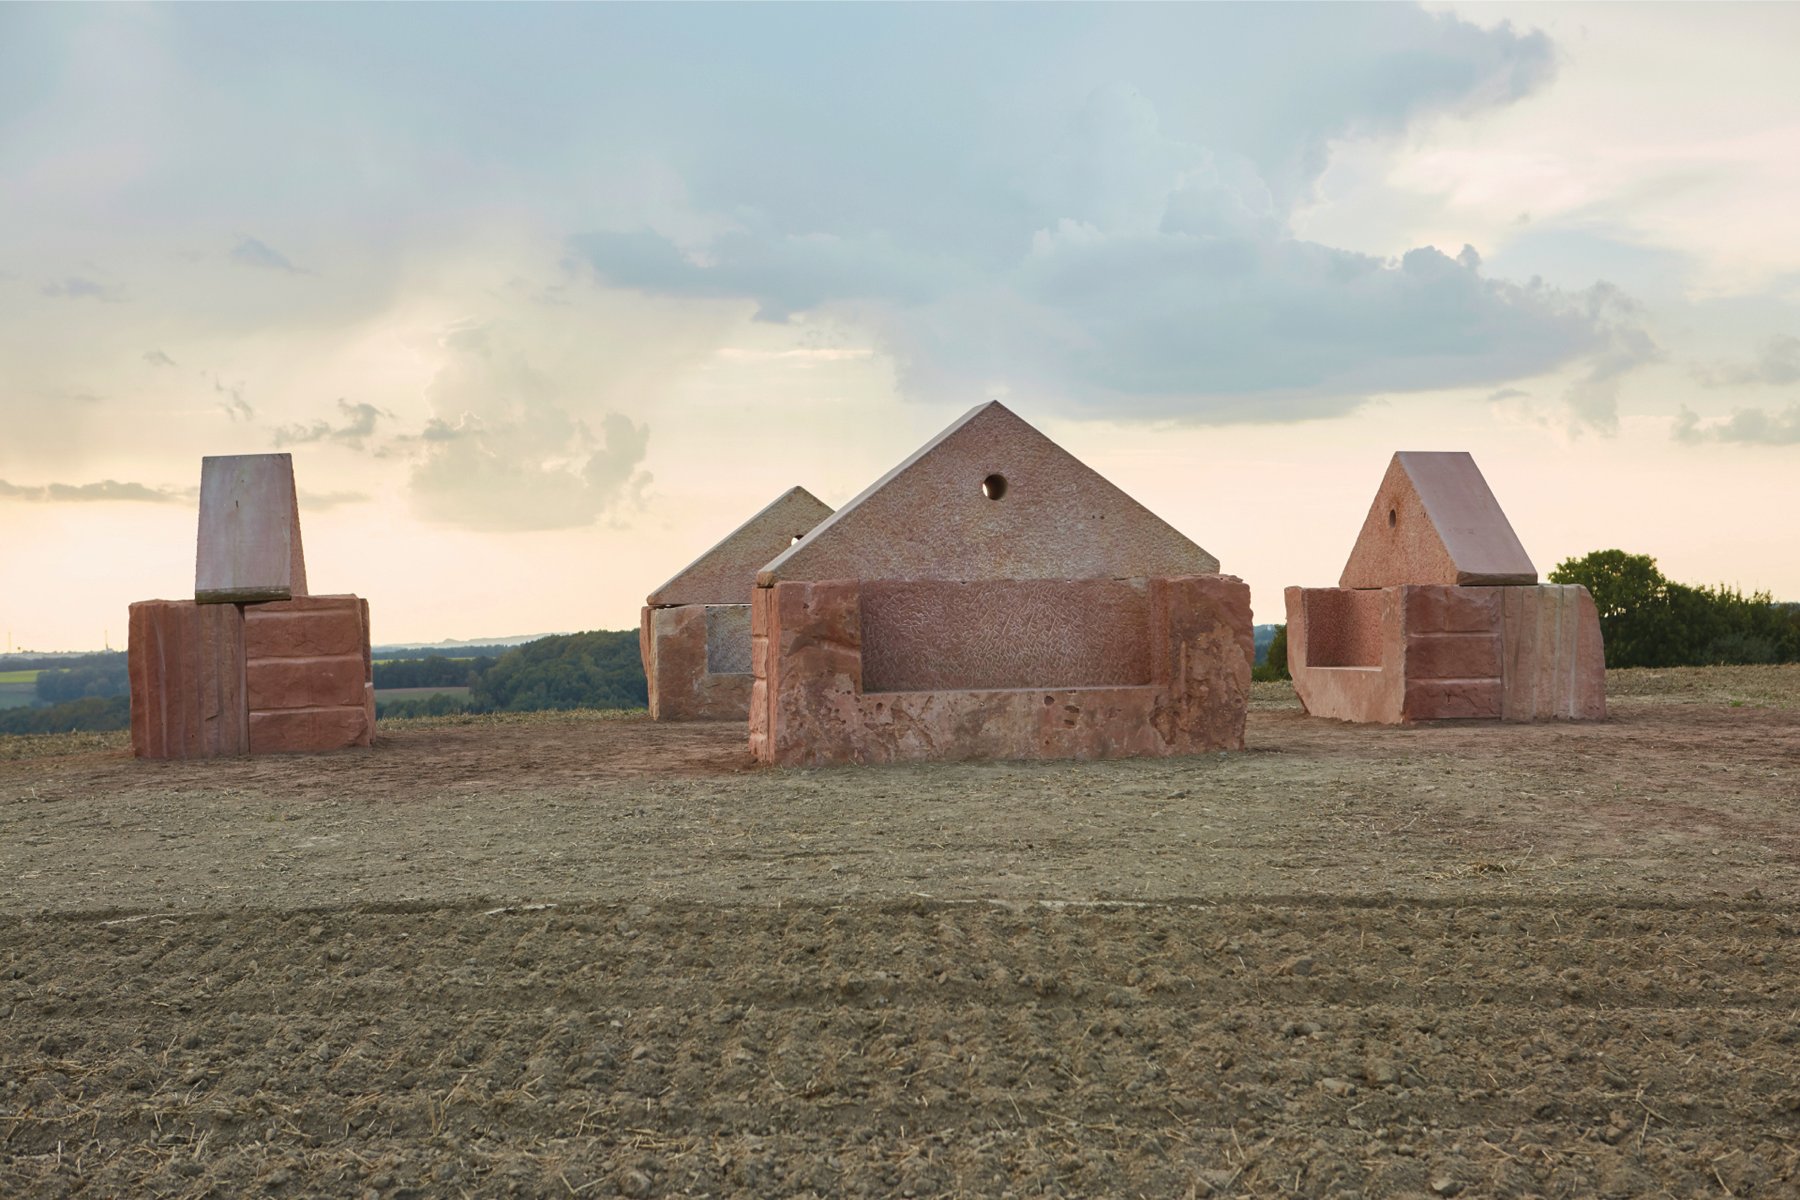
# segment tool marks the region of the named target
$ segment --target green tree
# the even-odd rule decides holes
[[[1286,680],[1291,678],[1288,663],[1288,651],[1287,624],[1278,625],[1269,645],[1265,661],[1253,668],[1253,679],[1260,681]]]
[[[637,631],[597,631],[538,639],[507,652],[477,679],[472,691],[472,708],[476,711],[524,711],[583,708],[630,708],[647,706],[647,683],[641,666]]]

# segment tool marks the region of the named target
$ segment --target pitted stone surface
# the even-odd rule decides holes
[[[690,604],[747,604],[759,570],[832,514],[832,509],[798,485],[777,498],[651,594],[646,601],[651,607]]]
[[[131,700],[132,751],[141,758],[175,759],[238,755],[249,752],[245,691],[245,653],[242,611],[237,605],[155,600],[131,604],[129,612],[128,660]]]
[[[981,582],[865,580],[860,585],[863,687],[866,692],[893,692],[1146,685],[1150,682],[1149,598],[1144,580],[1056,580]]]
[[[1344,588],[1379,588],[1412,584],[1479,585],[1528,585],[1537,582],[1537,572],[1471,456],[1465,452],[1397,452],[1392,459],[1339,581]]]
[[[1379,592],[1344,589],[1305,589],[1304,647],[1307,664],[1316,667],[1378,667],[1383,660],[1383,642],[1385,602]],[[1290,630],[1290,648],[1293,644],[1294,631]]]
[[[307,593],[292,457],[288,453],[203,457],[196,565],[195,598],[202,603],[249,602],[287,599]]]
[[[762,569],[757,583],[832,579],[1017,580],[1092,578],[1138,579],[1218,572],[1217,560],[996,401],[973,409]]]
[[[750,606],[747,600],[742,604],[705,605],[706,637],[706,670],[711,675],[749,674],[751,670],[750,634]]]

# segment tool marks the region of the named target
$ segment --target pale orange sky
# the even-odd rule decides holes
[[[1800,222],[1800,101],[1787,67],[1800,36],[1795,6],[1389,7],[1079,8],[793,10],[0,8],[0,463],[0,635],[12,649],[119,647],[131,600],[191,595],[200,456],[286,449],[295,455],[312,588],[367,596],[378,643],[634,626],[644,594],[783,489],[797,483],[839,505],[971,405],[998,396],[1250,582],[1258,621],[1279,621],[1283,585],[1333,583],[1394,449],[1470,449],[1538,566],[1611,545],[1656,556],[1670,578],[1800,595]],[[426,63],[387,70],[387,49],[424,45]],[[854,70],[826,72],[807,39],[827,41]],[[1172,46],[1206,46],[1211,68],[1191,71]]]

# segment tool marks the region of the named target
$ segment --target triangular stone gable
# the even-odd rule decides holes
[[[195,597],[201,603],[244,603],[291,599],[307,595],[307,590],[292,455],[284,453],[203,457],[197,547]]]
[[[831,514],[831,508],[798,485],[784,493],[651,594],[646,604],[657,607],[691,604],[748,604],[758,570]]]
[[[1536,584],[1538,573],[1470,454],[1460,452],[1397,452],[1392,459],[1340,579],[1341,588],[1380,588],[1411,584],[1487,586]]]
[[[991,580],[1161,577],[1218,573],[1219,561],[996,401],[972,409],[759,572],[758,582],[846,579]]]

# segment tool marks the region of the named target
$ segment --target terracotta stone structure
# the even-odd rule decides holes
[[[648,685],[650,715],[653,720],[745,719],[749,712],[752,685],[750,600],[758,570],[831,514],[831,509],[797,485],[776,499],[650,595],[641,614],[640,651]]]
[[[1296,691],[1308,713],[1350,721],[1395,724],[1437,719],[1597,719],[1605,717],[1604,655],[1597,610],[1585,587],[1537,584],[1537,572],[1469,454],[1401,452],[1394,455],[1337,588],[1286,588],[1289,665]]]
[[[375,721],[367,602],[357,597],[307,595],[291,455],[212,456],[203,460],[195,601],[143,601],[130,606],[129,653],[133,750],[141,758],[187,758],[336,749],[371,744]]]
[[[751,608],[753,686],[749,717],[751,750],[765,764],[814,764],[929,759],[1102,757],[1186,754],[1242,747],[1253,644],[1248,589],[1237,579],[1218,574],[1218,561],[1001,405],[991,402],[970,412],[760,570]]]

